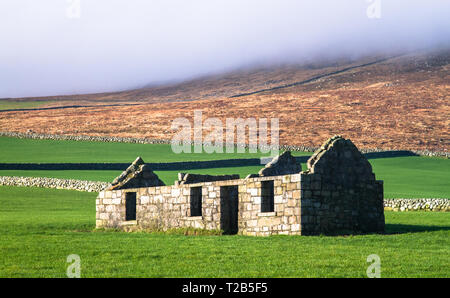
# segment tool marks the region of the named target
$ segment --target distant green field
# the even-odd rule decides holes
[[[53,101],[20,101],[4,100],[0,100],[0,110],[17,109],[34,108],[47,104],[51,103]]]
[[[450,214],[430,212],[408,212],[404,213],[386,212],[387,235],[364,235],[344,237],[318,236],[282,236],[260,237],[230,236],[193,236],[105,231],[95,231],[95,194],[63,190],[11,187],[0,186],[0,277],[65,277],[67,266],[66,259],[69,254],[78,254],[81,259],[81,277],[366,277],[366,270],[369,265],[366,261],[367,255],[376,254],[381,258],[381,277],[450,277]]]
[[[246,153],[247,154],[233,153],[228,154],[185,153],[177,154],[173,152],[170,145],[164,144],[142,144],[120,143],[95,142],[83,141],[64,141],[21,139],[5,137],[0,137],[0,163],[76,163],[80,162],[91,163],[106,163],[131,162],[135,160],[137,156],[141,156],[146,162],[198,161],[224,159],[255,158],[262,157],[261,153],[254,154]],[[295,156],[310,155],[312,153],[295,152]]]
[[[374,173],[376,174],[377,179],[384,180],[384,185],[385,197],[390,198],[450,198],[450,159],[423,157],[416,157],[411,157],[386,158],[378,159],[373,159],[369,160],[372,165]]]
[[[98,171],[96,170],[90,171],[36,171],[32,170],[28,171],[4,170],[0,170],[0,176],[14,176],[37,177],[45,177],[67,179],[72,179],[96,181],[100,181],[111,182],[115,178],[121,174],[121,171]],[[221,174],[225,175],[230,174],[239,174],[241,178],[246,176],[250,173],[256,173],[262,168],[259,166],[249,167],[233,167],[221,168],[205,169],[189,170],[188,173],[205,174]],[[185,171],[154,171],[166,184],[173,184],[177,178],[178,172],[187,172]]]
[[[97,163],[106,162],[132,162],[137,156],[141,156],[147,162],[165,162],[227,159],[236,158],[256,158],[261,154],[205,154],[176,154],[172,152],[170,145],[89,142],[39,140],[23,139],[0,137],[0,163],[43,163],[92,162]],[[384,180],[385,198],[450,198],[450,160],[441,158],[419,157],[378,158],[369,160],[378,179]],[[0,176],[27,176],[65,178],[111,182],[121,171],[10,171],[0,170]],[[216,168],[196,170],[191,170],[187,172],[204,174],[239,174],[242,178],[251,173],[257,173],[262,166],[244,166],[242,167]],[[171,184],[176,180],[178,172],[186,170],[181,171],[155,171],[166,184]],[[310,152],[292,152],[297,156],[310,156]],[[306,165],[302,164],[303,169],[306,169]]]

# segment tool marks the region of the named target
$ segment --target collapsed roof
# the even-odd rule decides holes
[[[113,190],[144,187],[165,186],[164,182],[160,180],[158,176],[152,171],[148,165],[146,165],[141,157],[138,157],[123,173],[114,180],[108,190]]]

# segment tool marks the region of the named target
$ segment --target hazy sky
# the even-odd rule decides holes
[[[445,0],[225,0],[0,0],[0,97],[42,96],[119,90],[132,88],[155,82],[184,79],[207,73],[224,71],[252,63],[268,63],[276,61],[300,61],[311,56],[354,55],[380,50],[424,48],[450,42],[450,1]]]

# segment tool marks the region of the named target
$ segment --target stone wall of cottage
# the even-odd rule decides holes
[[[246,179],[239,189],[240,210],[239,211],[239,231],[244,235],[260,236],[279,235],[301,235],[300,216],[300,174],[289,175],[270,177],[259,177]],[[269,181],[274,180],[274,212],[261,212],[261,185],[263,181]]]
[[[379,232],[384,230],[383,196],[382,181],[367,181],[349,188],[327,183],[321,174],[303,172],[299,174],[270,177],[259,177],[240,180],[219,181],[175,186],[166,186],[119,190],[107,190],[100,192],[97,201],[97,227],[117,228],[125,230],[147,229],[152,230],[165,230],[175,228],[192,228],[212,230],[223,230],[221,223],[221,187],[238,186],[238,234],[256,236],[283,235],[312,235],[324,233],[371,232]],[[274,186],[274,212],[261,212],[261,183],[272,179]],[[202,216],[191,216],[190,203],[191,187],[202,187]],[[136,192],[136,221],[125,221],[125,200],[127,192]]]
[[[96,201],[96,228],[115,228],[120,227],[120,224],[125,221],[125,200],[122,196],[123,190],[103,190],[98,194]]]
[[[275,159],[257,175],[250,175],[245,179],[233,179],[222,175],[220,179],[230,178],[229,180],[195,183],[182,183],[185,176],[173,186],[160,186],[159,178],[138,159],[120,177],[118,184],[100,193],[97,202],[97,227],[162,230],[185,227],[212,230],[222,230],[226,233],[236,233],[245,235],[264,236],[281,234],[290,235],[342,234],[364,232],[383,232],[385,224],[383,201],[383,182],[376,180],[371,165],[351,141],[335,135],[325,142],[307,162],[307,170],[301,173],[276,176],[269,175],[300,171],[301,167],[295,164],[295,159],[288,154],[284,154]],[[201,197],[202,207],[200,216],[191,212],[191,187],[202,187]],[[136,192],[136,220],[126,220],[126,202],[127,192]],[[155,178],[147,181],[153,187],[127,188],[135,185],[133,179],[138,179],[146,173]],[[207,181],[220,178],[200,176],[183,182]],[[261,202],[267,201],[267,184],[270,188],[270,208]]]
[[[383,186],[383,181],[366,181],[349,188],[345,188],[339,185],[334,185],[326,182],[320,174],[314,174],[302,173],[300,178],[302,190],[301,193],[301,215],[302,235],[333,234],[342,234],[358,232],[384,232]]]
[[[383,201],[383,181],[377,181],[370,164],[352,142],[339,136],[335,136],[326,141],[322,146],[307,162],[308,171],[301,174],[302,189],[301,212],[302,230],[304,234],[370,232],[383,232],[385,224]]]
[[[117,228],[127,230],[141,229],[158,230],[165,230],[175,228],[184,228],[188,227],[201,229],[216,230],[224,229],[221,225],[221,187],[236,186],[238,198],[238,234],[258,236],[265,236],[277,234],[291,235],[300,234],[300,174],[282,176],[249,178],[244,180],[232,180],[192,184],[117,190],[107,190],[100,192],[96,202],[97,206],[96,221],[97,228]],[[274,212],[261,212],[261,182],[273,180],[274,186]],[[190,201],[191,187],[202,187],[202,216],[191,216]],[[125,200],[127,192],[136,192],[136,221],[125,221]]]
[[[137,224],[140,228],[154,230],[163,230],[177,228],[192,228],[214,230],[218,230],[220,227],[219,201],[217,192],[210,183],[203,183],[189,185],[154,187],[139,189],[137,205]],[[190,199],[191,187],[198,187],[202,187],[202,216],[191,216],[190,203]]]
[[[117,228],[127,230],[145,229],[154,230],[164,230],[175,228],[191,227],[193,228],[214,230],[219,229],[220,219],[219,209],[218,205],[219,201],[215,199],[216,193],[211,185],[203,185],[202,198],[202,216],[190,217],[190,187],[200,185],[188,185],[184,186],[165,186],[142,188],[133,188],[121,190],[106,190],[101,192],[97,198],[96,227]],[[126,196],[127,192],[136,193],[136,220],[132,221],[126,221]]]

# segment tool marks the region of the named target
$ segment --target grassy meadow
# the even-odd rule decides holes
[[[0,110],[21,109],[37,108],[44,105],[51,103],[53,102],[51,101],[17,101],[0,99]]]
[[[0,186],[0,277],[65,277],[67,265],[66,259],[69,254],[78,254],[81,259],[81,277],[365,277],[368,264],[365,260],[369,254],[376,254],[381,257],[381,277],[450,277],[450,217],[447,213],[429,212],[386,212],[386,235],[360,235],[344,237],[326,236],[282,236],[260,237],[230,236],[186,236],[178,234],[129,233],[113,231],[95,231],[95,194],[63,190],[11,187]]]
[[[0,149],[2,153],[0,156],[0,163],[78,163],[82,162],[89,163],[111,163],[132,162],[137,156],[141,156],[145,162],[168,162],[191,161],[199,161],[225,159],[256,158],[263,156],[261,153],[233,153],[221,154],[215,153],[211,154],[201,153],[183,153],[177,154],[173,152],[170,145],[164,144],[142,144],[102,142],[46,140],[20,139],[7,137],[0,137]],[[296,152],[295,156],[307,156],[312,154],[305,152]]]
[[[186,236],[181,234],[143,233],[128,233],[116,231],[95,229],[95,193],[49,189],[0,186],[0,277],[65,277],[67,265],[66,259],[69,254],[78,254],[81,258],[81,277],[366,277],[367,255],[374,254],[381,256],[381,277],[450,277],[450,214],[437,212],[386,212],[386,234],[358,235],[341,237],[323,236],[274,236],[268,237],[224,236]],[[100,163],[119,162],[130,163],[139,155],[147,162],[167,162],[261,157],[257,154],[174,154],[169,145],[152,145],[112,143],[36,140],[0,137],[0,163],[74,163],[87,162]],[[385,198],[397,198],[450,197],[450,161],[444,158],[412,157],[378,158],[369,160],[378,179],[385,180]],[[0,170],[0,175],[65,178],[98,181],[112,181],[121,171],[74,171]],[[238,174],[243,177],[250,173],[256,173],[262,165],[191,170],[187,172],[210,174]],[[172,184],[179,171],[155,171],[166,184]],[[299,156],[308,156],[312,153],[294,152]]]

